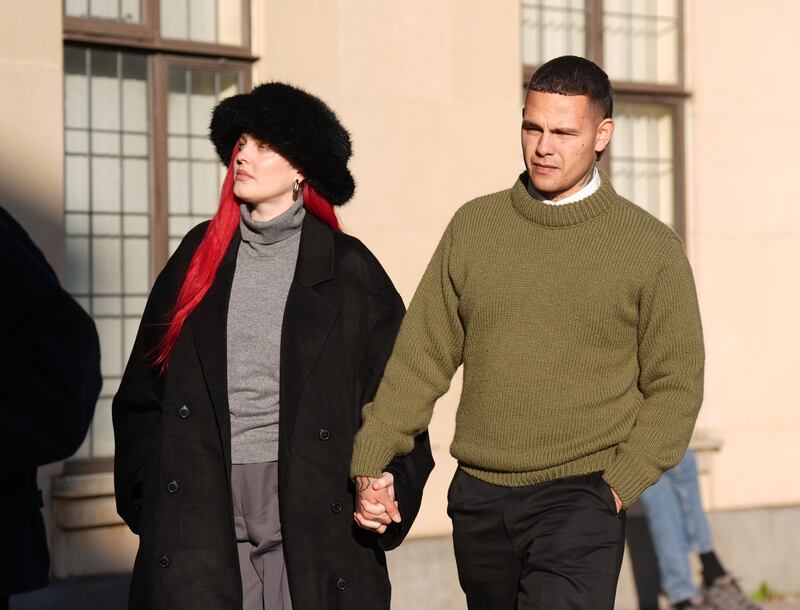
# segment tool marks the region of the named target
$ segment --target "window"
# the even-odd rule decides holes
[[[219,187],[226,174],[208,137],[208,124],[212,109],[219,100],[234,94],[239,90],[238,75],[234,72],[226,72],[173,67],[169,69],[168,84],[167,143],[168,175],[168,222],[169,252],[173,253],[185,233],[199,222],[213,215],[217,207]]]
[[[522,2],[523,39],[523,64],[530,66],[537,66],[554,57],[568,54],[586,56],[588,47],[587,30],[589,11],[586,0],[537,0]]]
[[[86,18],[108,20],[124,23],[142,23],[143,17],[142,0],[65,0],[64,13],[66,17]]]
[[[674,203],[675,199],[674,186],[675,179],[673,135],[675,129],[672,110],[669,106],[641,103],[626,103],[618,105],[616,122],[618,130],[611,159],[611,174],[614,178],[615,188],[637,202],[655,216],[669,219],[675,217]]]
[[[602,168],[609,173],[616,190],[683,234],[683,101],[687,95],[683,80],[683,0],[522,0],[523,79],[525,87],[537,66],[555,57],[567,54],[584,56],[596,62],[608,73],[614,87],[616,131],[607,155],[601,161]]]
[[[679,68],[680,60],[680,25],[679,4],[678,0],[603,0],[603,42],[604,64],[609,75],[614,80],[647,83],[678,84],[680,80]]]
[[[66,255],[65,286],[94,318],[101,339],[103,386],[87,448],[90,454],[104,455],[113,453],[110,411],[110,403],[126,359],[125,350],[132,342],[148,291],[150,264],[149,172],[148,155],[149,142],[147,93],[148,77],[146,58],[140,54],[66,46],[64,57],[65,114],[65,203]]]
[[[219,100],[250,88],[250,50],[240,45],[248,36],[248,4],[242,0],[171,0],[160,3],[154,0],[65,0],[64,97],[64,187],[66,242],[65,286],[94,318],[101,341],[103,385],[90,432],[71,465],[72,473],[102,462],[107,467],[114,450],[110,407],[129,355],[152,282],[187,230],[215,213],[219,188],[225,173],[206,134],[211,111]],[[157,13],[166,31],[154,24]]]
[[[171,0],[161,2],[160,18],[162,35],[166,38],[227,45],[240,46],[243,40],[242,15],[242,4],[237,2],[219,2],[212,0]]]

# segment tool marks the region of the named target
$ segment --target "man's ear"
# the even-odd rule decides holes
[[[604,118],[598,126],[596,131],[595,148],[594,147],[596,153],[603,152],[608,146],[611,140],[615,128],[615,124],[612,118]]]

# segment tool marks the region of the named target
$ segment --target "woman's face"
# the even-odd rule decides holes
[[[301,181],[305,178],[288,160],[273,149],[270,145],[244,133],[239,140],[239,151],[236,158],[234,180],[234,194],[242,200],[253,205],[265,203],[280,203],[291,199],[295,179]]]

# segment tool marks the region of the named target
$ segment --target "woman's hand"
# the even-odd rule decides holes
[[[357,477],[355,481],[356,485],[356,511],[353,518],[361,528],[372,531],[378,534],[383,534],[392,522],[400,522],[401,518],[398,508],[398,503],[395,499],[394,480],[393,474],[385,471],[380,478],[362,477]]]

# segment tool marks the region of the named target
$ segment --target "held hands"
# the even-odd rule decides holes
[[[398,503],[395,499],[394,478],[392,474],[385,471],[380,478],[360,476],[355,478],[356,490],[356,497],[354,519],[361,528],[372,531],[378,534],[383,534],[392,522],[400,523],[401,517],[398,508]]]

